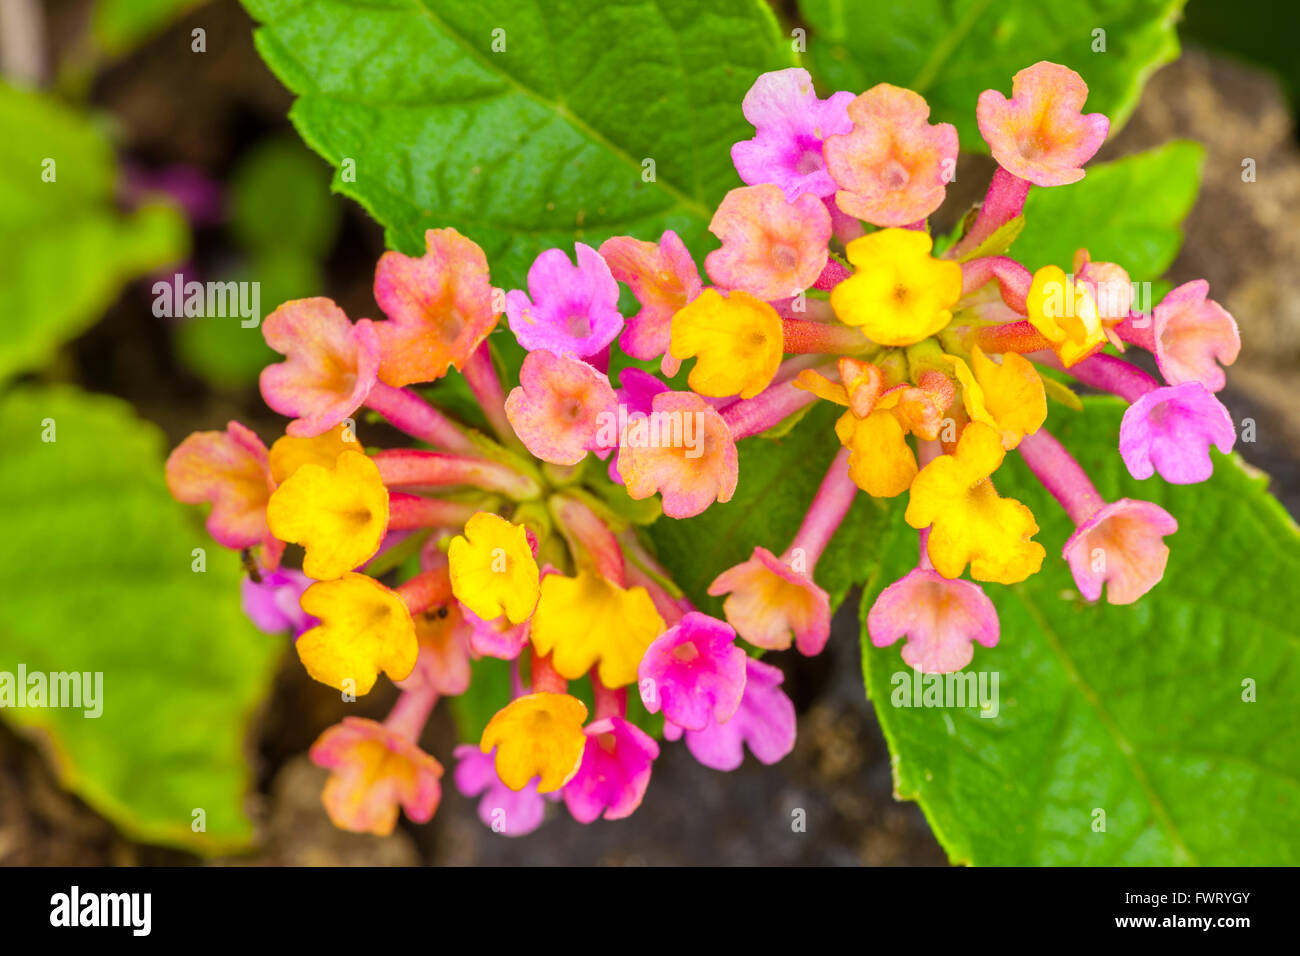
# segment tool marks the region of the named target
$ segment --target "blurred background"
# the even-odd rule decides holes
[[[259,281],[264,315],[286,299],[328,294],[352,316],[373,314],[372,267],[384,248],[382,230],[355,204],[329,192],[330,169],[303,145],[286,119],[292,98],[257,57],[249,18],[234,0],[48,0],[0,0],[0,65],[9,81],[49,91],[111,144],[117,172],[109,201],[147,235],[129,279],[112,283],[75,338],[19,383],[62,383],[122,399],[163,431],[169,448],[190,432],[238,419],[267,437],[283,427],[257,395],[256,374],[274,354],[230,320],[156,318],[150,286],[160,277]],[[391,704],[391,687],[345,707],[335,692],[308,679],[285,641],[254,633],[251,655],[263,677],[235,708],[248,732],[227,759],[252,769],[239,805],[255,825],[255,849],[237,854],[169,848],[189,844],[146,820],[115,824],[65,787],[69,766],[40,726],[0,721],[0,864],[179,864],[211,860],[258,864],[943,864],[945,858],[916,805],[894,801],[888,753],[862,691],[855,595],[842,607],[828,652],[817,659],[774,653],[801,715],[796,752],[772,769],[748,761],[731,775],[702,768],[680,747],[666,747],[641,810],[629,821],[580,826],[557,810],[534,835],[513,841],[490,833],[446,778],[442,808],[429,826],[401,826],[385,839],[342,833],[331,826],[318,802],[324,776],[304,753],[321,730],[348,713],[381,718]],[[1187,240],[1168,277],[1176,284],[1202,275],[1241,325],[1244,348],[1223,397],[1235,417],[1257,420],[1257,442],[1238,446],[1245,459],[1272,475],[1272,488],[1293,515],[1300,509],[1300,406],[1291,396],[1300,350],[1300,298],[1289,294],[1300,262],[1300,161],[1295,122],[1300,66],[1289,43],[1300,20],[1290,1],[1258,2],[1245,17],[1235,5],[1192,0],[1180,31],[1185,55],[1155,75],[1133,119],[1098,157],[1107,160],[1182,136],[1208,147],[1202,194],[1186,224]],[[941,213],[953,218],[978,198],[992,161],[964,156],[956,189]],[[456,741],[455,727],[441,706],[425,740],[426,750],[445,758]],[[0,264],[0,324],[9,336],[23,320]],[[1240,188],[1243,156],[1257,161],[1257,187]],[[807,810],[808,831],[791,833],[792,809]],[[0,662],[15,631],[0,620]],[[205,31],[202,56],[193,51],[195,29]],[[169,730],[161,720],[139,732],[160,735]],[[223,649],[211,646],[197,660],[220,659]],[[187,642],[186,622],[178,621],[175,642]],[[8,242],[27,242],[10,222]],[[25,133],[0,128],[6,141]]]

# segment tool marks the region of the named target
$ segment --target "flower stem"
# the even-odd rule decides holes
[[[976,250],[1002,226],[1021,215],[1031,184],[1000,167],[995,172],[971,230],[945,254],[947,258],[959,259]]]
[[[836,322],[822,322],[796,318],[784,318],[782,322],[783,330],[782,348],[785,353],[798,354],[815,354],[849,355],[861,353],[872,345],[859,329]]]
[[[470,389],[494,431],[505,444],[517,450],[524,449],[523,445],[510,424],[505,409],[505,393],[499,377],[493,364],[489,347],[485,340],[466,360],[462,373]]]
[[[475,451],[474,445],[458,426],[437,409],[410,389],[392,387],[381,382],[375,382],[364,405],[379,414],[395,427],[416,439],[445,450],[460,453],[471,453]]]
[[[1040,429],[1035,433],[1024,437],[1017,448],[1027,466],[1060,504],[1076,525],[1083,524],[1106,503],[1075,458],[1045,429]]]
[[[391,487],[440,487],[467,485],[501,493],[515,500],[526,500],[538,497],[542,490],[535,480],[499,462],[416,449],[392,449],[377,453],[373,459],[385,484]]]
[[[452,599],[452,593],[448,569],[444,567],[419,573],[396,587],[396,592],[406,605],[412,616],[417,615],[433,607],[447,603]]]
[[[1052,351],[1031,353],[1028,357],[1034,361],[1066,372],[1085,385],[1115,394],[1131,403],[1159,386],[1155,379],[1137,367],[1114,356],[1102,354],[1093,355],[1066,369],[1061,361]]]
[[[622,586],[624,578],[624,558],[618,540],[602,519],[584,502],[572,495],[557,494],[552,496],[549,503],[560,530],[574,556],[575,563],[581,566],[586,565],[613,583]]]
[[[1006,256],[985,256],[961,264],[963,280],[962,294],[967,295],[996,280],[1002,297],[1006,305],[1020,315],[1027,315],[1026,299],[1033,282],[1032,274],[1021,264]]]
[[[450,501],[396,492],[391,492],[389,498],[389,515],[388,532],[440,527],[459,528],[478,510],[475,505],[465,502]]]
[[[826,473],[797,533],[780,560],[788,564],[795,550],[803,550],[806,576],[812,577],[814,567],[849,510],[858,490],[848,473],[849,449],[840,449]]]
[[[736,441],[765,431],[816,400],[814,393],[795,387],[793,382],[788,381],[771,386],[753,398],[738,401],[721,410],[721,414]]]
[[[412,742],[418,742],[439,695],[436,691],[426,687],[402,692],[384,723],[386,728]]]

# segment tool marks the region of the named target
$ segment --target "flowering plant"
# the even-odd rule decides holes
[[[374,297],[385,320],[351,319],[328,298],[288,301],[264,321],[265,341],[285,358],[262,371],[262,397],[291,422],[269,449],[242,424],[189,436],[167,461],[168,486],[180,501],[211,503],[208,527],[215,541],[248,554],[244,609],[265,630],[289,630],[309,675],[348,694],[367,694],[383,673],[402,691],[384,723],[350,716],[318,738],[311,759],[332,771],[322,799],[337,826],[387,834],[399,813],[427,822],[439,803],[443,765],[418,742],[436,700],[468,691],[475,658],[513,661],[512,690],[474,742],[455,749],[455,781],[497,831],[522,835],[542,822],[545,797],[560,797],[577,821],[630,816],[645,794],[660,747],[643,717],[660,714],[663,740],[684,742],[703,765],[734,770],[747,747],[763,763],[782,759],[795,745],[795,709],[761,650],[820,654],[830,635],[832,598],[816,579],[817,563],[860,493],[883,501],[908,496],[903,520],[917,532],[917,566],[874,596],[865,624],[876,648],[902,642],[901,659],[920,674],[957,672],[1001,639],[998,614],[980,584],[1015,585],[1038,572],[1046,557],[1034,511],[996,489],[993,475],[1015,450],[1076,526],[1061,552],[1082,598],[1130,605],[1160,583],[1178,522],[1155,502],[1103,498],[1065,446],[1047,431],[1049,397],[1078,410],[1069,381],[1112,392],[1127,402],[1115,448],[1132,476],[1193,484],[1211,476],[1210,447],[1231,451],[1236,430],[1216,395],[1240,349],[1236,323],[1197,280],[1172,289],[1149,314],[1140,310],[1127,271],[1079,250],[1070,264],[1028,269],[1007,253],[1023,227],[1029,191],[1076,183],[1109,131],[1106,115],[1083,112],[1088,87],[1074,70],[1043,60],[979,96],[978,126],[998,165],[979,210],[939,250],[927,226],[955,173],[959,138],[952,124],[931,122],[924,97],[890,84],[819,98],[803,68],[760,74],[741,104],[755,134],[730,150],[743,186],[727,192],[708,225],[721,244],[698,264],[675,231],[543,250],[528,269],[526,289],[495,289],[484,250],[453,228],[429,229],[422,257],[386,252],[375,269]],[[745,477],[736,444],[785,428],[818,400],[840,407],[834,452],[795,536],[779,554],[759,544],[742,563],[718,568],[707,593],[725,597],[720,618],[697,609],[638,528],[693,517],[730,500]],[[460,374],[490,434],[453,419],[413,388]],[[488,342],[502,315],[524,356],[508,393]],[[365,408],[416,444],[370,450],[358,437],[356,415]],[[1133,347],[1153,354],[1163,383],[1120,354]],[[283,565],[287,543],[301,547],[301,572]],[[590,681],[590,705],[569,692],[578,679]],[[624,317],[620,282],[639,306]]]

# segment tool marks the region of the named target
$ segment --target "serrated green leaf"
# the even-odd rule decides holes
[[[834,421],[842,410],[826,401],[818,404],[784,439],[749,438],[739,444],[739,481],[735,496],[727,504],[715,504],[697,517],[681,520],[662,518],[647,530],[662,562],[671,569],[675,581],[701,610],[721,616],[721,599],[707,596],[708,585],[725,569],[748,559],[757,544],[779,555],[789,545],[840,445],[834,433]],[[886,505],[861,493],[816,566],[813,578],[830,594],[833,608],[841,602],[851,586],[866,579],[875,564],[875,540],[885,523]]]
[[[298,96],[290,115],[302,137],[337,169],[333,187],[359,201],[387,230],[387,244],[411,255],[423,252],[425,229],[452,226],[485,247],[495,283],[519,286],[539,250],[626,233],[656,238],[663,229],[675,229],[699,255],[715,204],[729,188],[740,185],[728,154],[732,142],[753,135],[740,110],[741,100],[758,73],[793,65],[793,48],[781,38],[773,14],[761,0],[728,0],[702,5],[686,0],[642,0],[614,5],[595,0],[539,5],[493,0],[468,5],[450,0],[244,0],[260,26],[256,46],[278,77]]]
[[[978,131],[975,110],[979,93],[992,87],[1009,96],[1013,74],[1041,60],[1061,63],[1079,72],[1090,87],[1086,110],[1108,114],[1114,132],[1125,122],[1135,106],[1145,81],[1156,69],[1178,57],[1179,45],[1174,26],[1186,0],[1075,0],[1069,3],[1046,3],[1041,0],[885,0],[863,4],[842,0],[800,0],[799,6],[813,31],[808,41],[808,56],[825,88],[861,92],[882,81],[923,93],[932,108],[931,122],[946,121],[957,126],[963,150],[988,151]],[[1101,36],[1096,31],[1104,31],[1105,52],[1093,52]]]
[[[253,832],[242,806],[251,775],[243,738],[251,713],[268,690],[273,668],[288,648],[284,640],[257,633],[239,610],[239,558],[213,544],[201,530],[199,513],[173,502],[163,483],[163,437],[156,428],[137,419],[125,403],[61,388],[16,390],[0,400],[0,427],[9,439],[0,463],[0,482],[10,506],[0,564],[5,611],[0,618],[0,671],[102,673],[102,717],[86,718],[82,710],[17,708],[0,711],[4,718],[32,731],[47,747],[60,780],[132,838],[207,853],[226,852],[247,845]],[[192,571],[194,548],[206,549],[206,573]],[[205,831],[192,830],[197,809],[204,810]],[[54,441],[43,441],[52,420]]]
[[[1156,148],[1108,163],[1089,165],[1085,179],[1067,186],[1031,190],[1024,211],[1025,225],[1010,253],[1030,270],[1052,263],[1069,271],[1077,248],[1087,248],[1093,260],[1119,263],[1135,282],[1156,280],[1174,260],[1182,241],[1182,223],[1196,201],[1205,151],[1198,143],[1174,141]]]
[[[894,707],[891,676],[906,671],[896,646],[877,650],[863,637],[865,679],[893,757],[896,792],[919,802],[953,861],[987,865],[1295,865],[1300,859],[1300,764],[1294,704],[1300,693],[1300,637],[1291,598],[1300,567],[1298,530],[1258,477],[1234,457],[1215,456],[1215,475],[1203,485],[1177,486],[1129,478],[1115,447],[1123,405],[1114,399],[1088,398],[1084,414],[1063,417],[1053,430],[1088,469],[1103,496],[1153,499],[1179,520],[1165,579],[1132,606],[1090,605],[1079,598],[1060,550],[1073,527],[1015,455],[998,472],[998,489],[1033,508],[1048,555],[1042,572],[1016,587],[984,586],[998,608],[1003,636],[995,649],[978,648],[970,670],[999,673],[998,716],[983,719],[975,709]],[[897,518],[884,542],[883,570],[864,594],[864,616],[879,590],[915,564],[916,534]],[[1253,682],[1255,702],[1246,702],[1246,681]],[[1093,829],[1103,810],[1105,832]]]
[[[168,206],[149,204],[124,217],[113,207],[116,170],[110,146],[90,120],[41,94],[21,91],[0,83],[0,129],[13,130],[0,144],[0,382],[14,373],[46,364],[60,345],[93,324],[129,280],[184,256],[188,245],[187,231],[180,213]]]

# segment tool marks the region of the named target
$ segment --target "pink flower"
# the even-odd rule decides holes
[[[623,328],[623,319],[617,308],[619,293],[618,284],[605,261],[597,251],[582,243],[576,243],[576,268],[561,249],[547,249],[536,258],[528,273],[528,293],[518,290],[507,292],[505,303],[509,325],[520,345],[529,350],[546,349],[556,353],[582,357],[595,355],[608,346]]]
[[[794,705],[779,688],[784,674],[776,667],[747,657],[745,685],[741,703],[731,718],[721,723],[712,720],[702,730],[686,730],[670,722],[664,722],[664,737],[670,741],[679,739],[684,733],[688,750],[703,765],[719,771],[732,771],[743,763],[743,749],[745,744],[760,762],[767,765],[776,763],[792,751],[796,737],[796,718]]]
[[[529,620],[516,625],[512,625],[507,615],[502,614],[497,619],[487,620],[481,618],[464,605],[458,602],[460,613],[471,629],[469,639],[471,651],[476,655],[506,660],[515,660],[527,644],[529,636]]]
[[[285,362],[267,366],[260,375],[260,391],[268,406],[281,414],[296,418],[287,426],[287,434],[296,437],[314,437],[330,430],[359,409],[376,383],[380,357],[379,339],[373,324],[365,318],[354,324],[329,298],[317,297],[286,302],[265,319],[262,330],[269,347],[288,357]]]
[[[681,363],[668,354],[671,316],[701,293],[702,285],[697,267],[681,239],[672,230],[664,232],[658,245],[624,236],[613,237],[602,244],[599,250],[615,279],[627,284],[643,308],[628,321],[619,341],[622,351],[635,358],[647,361],[663,355],[662,371],[667,375],[675,375]]]
[[[755,127],[757,134],[753,139],[736,143],[731,150],[733,162],[742,180],[749,185],[772,183],[780,187],[791,202],[804,194],[820,197],[830,197],[838,187],[825,168],[823,141],[831,135],[848,133],[853,127],[846,108],[855,99],[851,92],[836,92],[825,100],[817,98],[809,73],[800,67],[761,74],[743,99],[742,108],[745,118]]]
[[[258,629],[268,634],[291,633],[296,637],[306,630],[319,624],[319,620],[302,610],[299,603],[302,593],[314,582],[299,570],[285,568],[271,572],[262,572],[260,582],[256,582],[250,577],[245,577],[241,583],[241,604],[245,613]]]
[[[230,421],[225,432],[214,431],[196,432],[188,436],[169,456],[165,470],[167,486],[175,499],[188,504],[210,502],[213,507],[205,525],[212,538],[223,546],[235,549],[251,547],[271,538],[266,521],[266,506],[274,486],[269,467],[268,450],[254,432],[237,422]]]
[[[621,717],[613,716],[589,724],[584,730],[587,740],[578,772],[563,788],[563,796],[570,813],[581,823],[590,823],[602,816],[610,820],[626,818],[640,805],[649,782],[653,761],[659,756],[659,746],[648,734]]]
[[[521,790],[513,791],[501,781],[495,769],[495,750],[484,755],[475,744],[461,744],[454,749],[453,755],[457,762],[453,777],[457,790],[466,797],[482,796],[478,805],[478,815],[481,821],[496,832],[512,837],[523,836],[535,830],[544,821],[546,798],[537,792],[537,779],[532,780]]]
[[[946,673],[960,670],[972,660],[974,641],[991,648],[998,643],[1000,627],[994,606],[978,584],[960,579],[947,579],[931,568],[918,567],[885,589],[877,598],[868,615],[868,632],[874,647],[886,647],[906,636],[901,656],[905,663],[917,670],[929,673]]]
[[[646,650],[638,668],[639,687],[643,702],[650,713],[663,712],[666,719],[688,730],[702,730],[711,719],[724,722],[731,718],[740,704],[745,684],[746,652],[735,645],[736,632],[725,623],[693,610],[654,640]]]
[[[769,183],[730,190],[710,221],[709,230],[722,241],[722,247],[706,255],[705,268],[715,283],[727,289],[739,289],[766,301],[792,297],[812,286],[826,265],[831,234],[831,219],[826,207],[815,195],[802,195],[790,203],[779,187]]]
[[[588,451],[596,448],[600,425],[616,414],[617,398],[606,376],[582,360],[540,349],[527,353],[520,372],[520,385],[511,391],[504,406],[512,428],[531,453],[544,461],[562,465],[573,465],[585,458]]]
[[[986,90],[980,94],[977,105],[978,126],[996,161],[1011,174],[1040,186],[1057,186],[1076,182],[1085,176],[1082,166],[1101,148],[1109,129],[1109,119],[1102,113],[1082,114],[1082,107],[1088,92],[1087,85],[1078,73],[1062,65],[1041,61],[1015,74],[1010,101],[996,90]]]
[[[699,396],[690,392],[665,392],[654,396],[652,416],[633,419],[621,439],[616,465],[631,498],[638,501],[660,492],[664,514],[673,518],[690,517],[700,513],[715,501],[726,503],[734,493],[738,477],[738,457],[734,439],[722,416]]]
[[[436,605],[412,615],[419,649],[415,666],[410,675],[397,685],[404,690],[426,689],[441,695],[454,696],[464,693],[469,687],[471,680],[471,660],[475,655],[471,645],[472,626],[465,619],[457,601]]]
[[[334,824],[346,830],[384,835],[392,833],[400,807],[413,822],[424,823],[431,819],[440,801],[442,768],[438,761],[401,733],[372,720],[356,717],[345,717],[342,722],[327,729],[310,749],[310,759],[317,765],[332,771],[321,798]]]
[[[955,173],[958,144],[957,129],[949,123],[928,124],[930,109],[923,97],[913,91],[882,83],[861,94],[847,108],[854,125],[850,133],[829,137],[824,147],[827,166],[839,187],[835,201],[844,212],[882,227],[905,226],[923,220],[943,203],[947,185]]]
[[[1106,595],[1108,603],[1117,605],[1132,604],[1154,587],[1163,576],[1170,551],[1162,538],[1177,531],[1177,522],[1168,512],[1153,503],[1125,498],[1105,505],[1080,525],[1066,543],[1063,552],[1081,594],[1090,601],[1096,601],[1101,595],[1103,584],[1108,584]]]
[[[477,244],[450,228],[425,231],[426,254],[418,259],[392,251],[384,253],[376,267],[373,296],[390,321],[374,323],[382,353],[379,376],[386,384],[397,387],[440,379],[452,365],[459,371],[495,326],[499,315],[495,309],[486,256]]]
[[[1225,373],[1218,363],[1227,366],[1236,361],[1241,345],[1237,325],[1232,315],[1216,302],[1207,298],[1209,286],[1205,280],[1195,280],[1174,288],[1154,309],[1153,326],[1156,359],[1163,377],[1171,385],[1198,382],[1214,393],[1226,385]]]
[[[1208,479],[1214,470],[1209,451],[1211,444],[1225,454],[1232,450],[1236,436],[1230,415],[1216,397],[1199,382],[1190,382],[1179,385],[1157,388],[1141,396],[1126,411],[1122,419],[1119,440],[1120,453],[1133,478],[1144,479],[1157,472],[1167,481],[1174,484],[1192,484]]]
[[[1127,271],[1116,263],[1092,261],[1086,249],[1079,249],[1075,257],[1073,267],[1078,283],[1088,291],[1097,307],[1098,316],[1106,323],[1120,322],[1129,316],[1133,299],[1133,286]]]
[[[729,594],[724,603],[726,618],[743,638],[756,646],[774,650],[789,648],[793,636],[800,652],[806,655],[817,655],[824,647],[830,632],[830,603],[828,594],[812,580],[811,575],[797,572],[787,563],[763,547],[756,547],[750,559],[725,571],[710,585],[708,593],[715,596]]]

